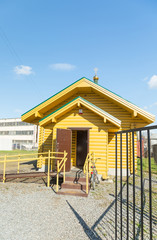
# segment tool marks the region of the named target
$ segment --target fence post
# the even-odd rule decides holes
[[[17,173],[19,173],[20,163],[20,155],[18,155],[18,168]]]
[[[47,187],[51,186],[50,185],[50,151],[49,149],[48,156],[48,171],[47,175],[48,173],[47,180]]]
[[[149,171],[149,219],[150,235],[150,239],[152,239],[152,183],[151,168],[151,147],[150,143],[151,145],[150,140],[150,131],[148,128],[147,132],[148,144],[148,155]]]
[[[117,240],[117,164],[118,166],[117,159],[117,133],[115,136],[115,240]]]
[[[3,183],[5,183],[5,179],[7,178],[5,178],[6,166],[6,160],[7,156],[5,154],[4,159],[4,163],[3,176]]]

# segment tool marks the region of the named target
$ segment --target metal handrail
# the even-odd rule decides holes
[[[61,160],[61,164],[64,165],[58,170],[61,170],[63,166],[64,167],[64,182],[65,180],[65,163],[67,159],[66,158],[67,154],[66,151],[62,152],[51,152],[50,150],[47,152],[26,154],[10,155],[5,155],[0,157],[1,158],[3,158],[3,160],[0,160],[0,163],[3,163],[3,183],[5,183],[6,177],[6,164],[9,163],[17,162],[18,163],[17,170],[17,174],[19,174],[20,170],[20,162],[25,162],[29,161],[36,160],[40,162],[40,166],[42,167],[43,161],[47,160],[48,162],[47,182],[47,184],[48,188],[50,185],[50,166],[52,172],[53,159],[57,160]],[[53,156],[55,154],[64,154],[64,156],[63,157]],[[27,156],[32,156],[35,155],[35,157],[27,158],[22,158],[20,157]],[[13,159],[8,159],[8,158],[12,158]],[[59,161],[57,161],[57,165],[58,163]],[[43,156],[46,155],[48,156]]]
[[[64,150],[64,155],[63,159],[59,162],[58,160],[57,163],[57,177],[56,186],[57,184],[56,188],[56,192],[58,192],[59,180],[59,174],[61,171],[63,167],[63,182],[65,182],[65,166],[67,159],[66,157],[68,153],[65,151]]]
[[[94,153],[92,152],[93,153],[88,153],[83,167],[83,170],[86,175],[86,191],[87,195],[89,191],[89,175],[91,171],[91,163],[94,162],[95,157],[94,159]]]
[[[26,156],[39,155],[45,155],[49,153],[49,151],[47,152],[41,152],[37,153],[25,154],[20,154],[22,156]],[[16,155],[7,155],[0,156],[0,159],[5,157],[6,156],[8,157],[6,158],[13,158],[14,156],[14,158],[19,156],[19,154]],[[50,153],[57,154],[64,154],[64,152],[52,152]]]

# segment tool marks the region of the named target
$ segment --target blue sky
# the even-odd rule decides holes
[[[19,117],[25,112],[75,81],[84,76],[92,80],[94,73],[94,68],[98,67],[99,84],[118,94],[149,112],[157,116],[157,6],[157,0],[129,0],[115,0],[111,1],[103,0],[81,0],[77,1],[71,0],[62,1],[46,0],[48,1],[36,0],[31,1],[29,0],[9,0],[7,1],[0,1],[0,77],[1,89],[0,99],[1,105],[0,118],[6,118]]]

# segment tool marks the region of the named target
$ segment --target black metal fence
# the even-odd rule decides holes
[[[117,132],[116,135],[116,147],[115,178],[115,239],[157,239],[157,163],[156,159],[157,153],[152,151],[157,151],[156,142],[155,137],[157,134],[157,125],[154,126]]]

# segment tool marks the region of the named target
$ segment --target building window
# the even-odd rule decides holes
[[[4,126],[2,127],[9,126],[23,126],[32,125],[32,124],[24,122],[0,122],[0,126]]]
[[[33,141],[31,140],[13,140],[13,142],[12,140],[13,144],[33,144]]]
[[[33,131],[0,131],[0,135],[33,135]]]

